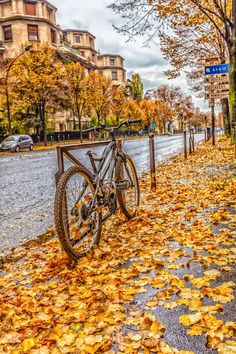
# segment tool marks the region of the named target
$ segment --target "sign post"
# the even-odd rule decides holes
[[[211,106],[211,110],[212,114],[211,113],[212,119],[212,144],[214,147],[215,143],[215,102],[213,98],[211,101],[210,99],[209,105]]]
[[[212,143],[213,147],[215,144],[215,99],[222,99],[229,98],[229,80],[230,64],[219,64],[206,66],[205,67],[206,84],[205,89],[205,98],[209,100],[209,105],[211,108]]]

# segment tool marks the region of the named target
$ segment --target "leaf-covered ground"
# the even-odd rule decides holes
[[[17,262],[7,264],[0,274],[0,317],[0,352],[13,354],[30,353],[34,354],[81,353],[198,353],[216,353],[223,354],[236,353],[235,330],[234,276],[236,252],[235,242],[236,230],[236,175],[233,149],[225,139],[217,140],[217,147],[213,148],[209,145],[202,146],[186,161],[179,157],[157,168],[157,190],[150,192],[148,176],[142,183],[142,203],[137,217],[127,223],[121,214],[106,223],[100,246],[94,250],[94,254],[82,259],[76,264],[71,264],[62,253],[56,237],[41,245],[31,245],[26,249],[20,248],[15,252],[24,257]]]

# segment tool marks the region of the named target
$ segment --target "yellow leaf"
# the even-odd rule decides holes
[[[142,336],[138,334],[129,333],[128,335],[129,339],[136,342],[141,340],[142,338]]]
[[[194,325],[186,332],[189,334],[194,336],[198,336],[202,335],[203,331],[203,330],[200,326],[196,325]]]
[[[225,343],[223,343],[218,346],[218,354],[235,354],[236,352],[236,341],[228,341]]]
[[[156,321],[155,321],[151,324],[150,329],[150,331],[153,332],[161,332],[159,331],[163,332],[165,331],[165,327],[160,323]]]
[[[22,348],[23,352],[29,352],[35,345],[35,340],[32,338],[28,338],[30,339],[25,339],[22,343]]]
[[[195,313],[197,314],[187,315],[182,315],[179,320],[180,322],[181,323],[187,326],[189,326],[193,324],[197,323],[201,320],[203,316],[202,313]]]
[[[103,336],[101,335],[90,335],[86,337],[85,340],[85,344],[87,344],[91,346],[93,346],[97,343],[101,343],[103,340]]]

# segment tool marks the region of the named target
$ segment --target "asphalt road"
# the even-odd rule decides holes
[[[57,170],[57,163],[55,150],[49,150],[40,152],[29,152],[0,156],[0,184],[1,188],[0,201],[0,249],[10,248],[15,247],[27,239],[32,239],[46,231],[48,227],[53,224],[53,202],[55,190],[55,174]],[[135,140],[129,140],[124,143],[124,149],[133,159],[135,163],[139,174],[149,170],[149,147],[147,138]],[[183,149],[183,136],[162,136],[155,139],[155,145],[156,159],[157,163],[163,162]],[[84,155],[85,151],[80,150],[80,161],[89,167],[89,163]],[[196,143],[203,139],[203,135],[195,135]],[[101,151],[101,147],[97,152]]]

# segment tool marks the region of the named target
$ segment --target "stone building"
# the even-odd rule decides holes
[[[73,48],[77,49],[80,51],[80,55],[87,61],[93,65],[94,65],[94,69],[96,69],[97,63],[97,57],[98,53],[96,49],[95,48],[95,41],[96,37],[92,34],[87,31],[83,30],[73,29],[68,29],[63,31],[66,38]]]
[[[31,44],[35,47],[43,43],[48,43],[54,47],[57,48],[60,42],[60,28],[56,22],[56,9],[52,4],[44,0],[33,1],[35,0],[0,0],[0,35],[1,55],[3,58],[10,59],[15,57],[23,50],[26,45]]]
[[[124,66],[124,57],[123,59],[120,55],[110,54],[104,54],[98,56],[97,61],[99,69],[99,71],[103,73],[106,77],[110,78],[116,86],[118,85],[122,85],[126,84],[126,72]]]
[[[48,44],[60,52],[71,60],[80,62],[87,72],[94,70],[101,72],[107,77],[110,78],[115,86],[119,85],[126,86],[126,73],[124,65],[124,60],[120,55],[112,54],[106,54],[100,55],[96,49],[96,37],[86,30],[74,29],[70,29],[62,30],[57,23],[56,16],[57,8],[46,0],[0,0],[0,61],[5,60],[11,60],[21,53],[27,45],[31,44],[35,48],[43,44]],[[53,125],[56,131],[72,130],[75,119],[70,112],[62,112],[57,114],[53,121]],[[84,122],[88,123],[86,117]]]

